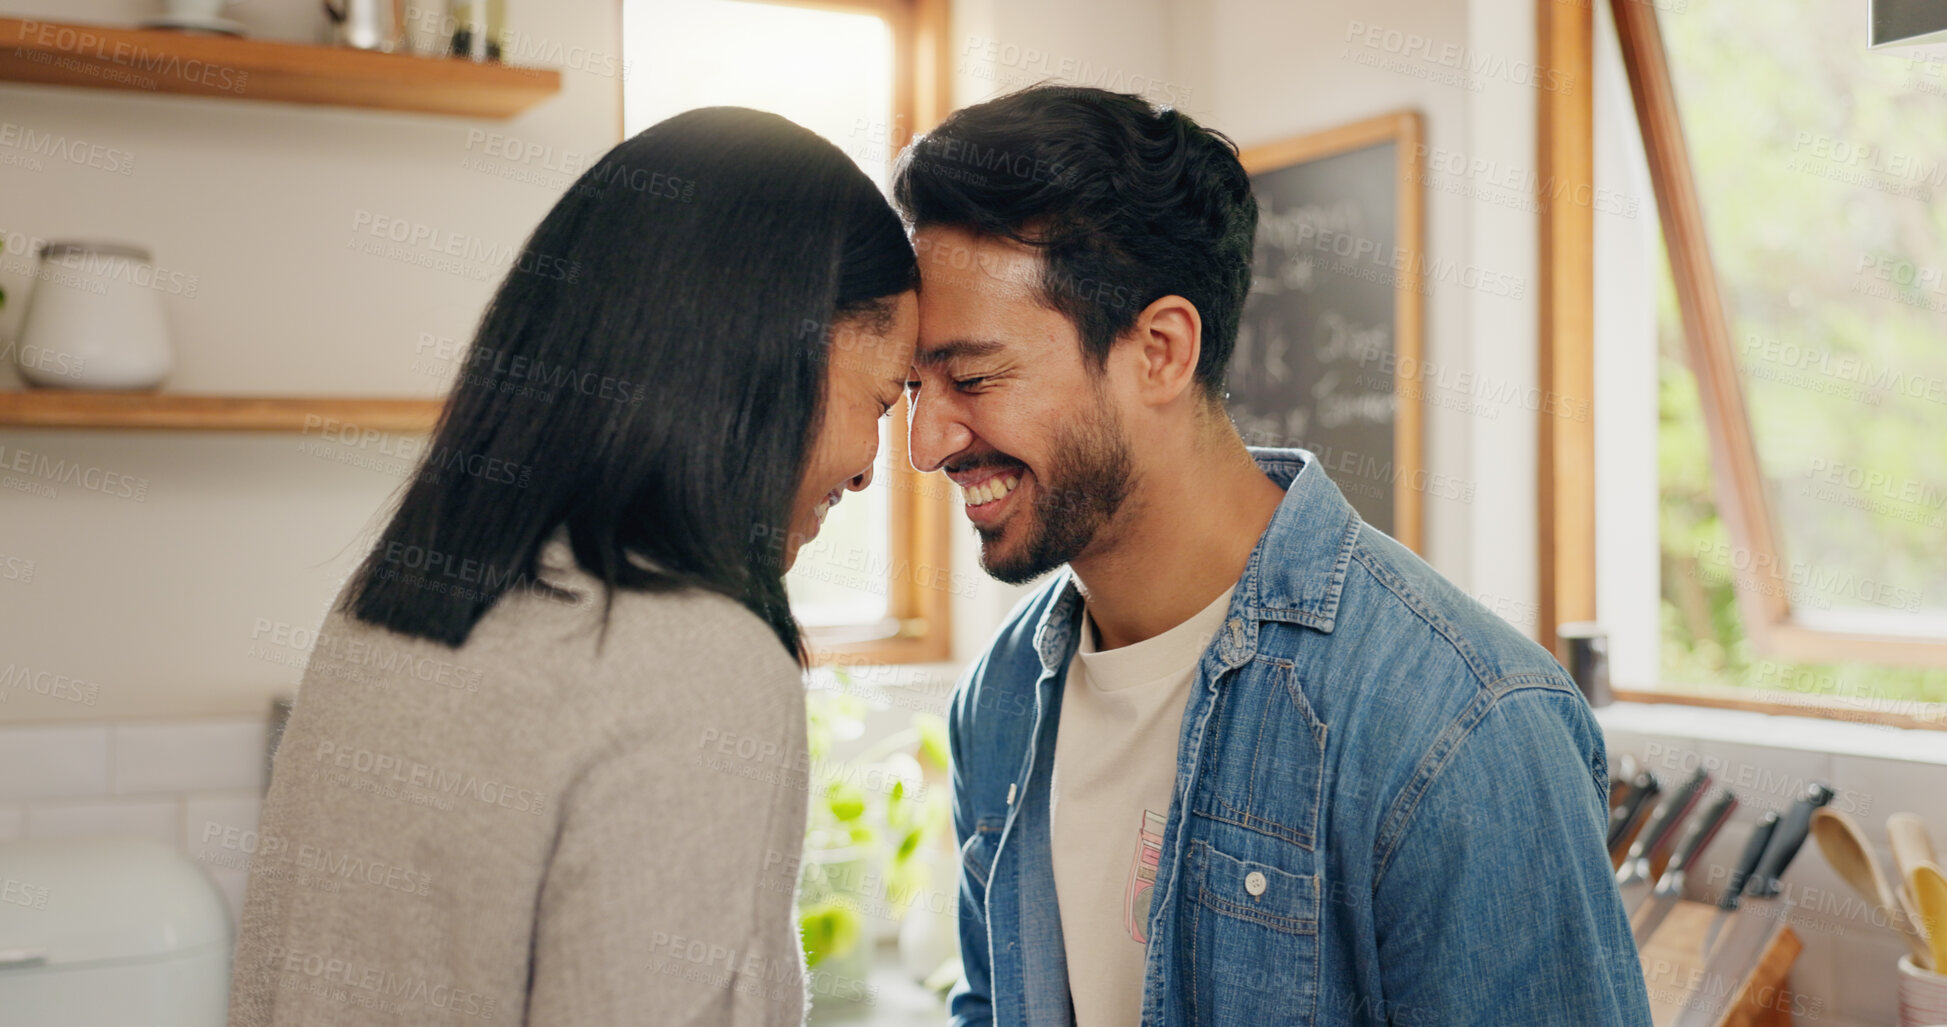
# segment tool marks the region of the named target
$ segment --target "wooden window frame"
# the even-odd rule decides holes
[[[815,664],[895,664],[945,661],[951,656],[951,610],[953,490],[941,473],[920,474],[910,463],[905,432],[896,428],[907,423],[904,397],[891,415],[890,474],[881,487],[889,489],[889,558],[886,580],[887,616],[877,623],[805,629],[807,647]],[[950,109],[952,80],[949,53],[949,0],[758,0],[770,4],[876,16],[885,20],[892,31],[894,57],[893,114],[888,150],[895,155],[915,134],[938,124]],[[618,76],[617,139],[623,139],[622,82]],[[617,39],[623,38],[621,29],[623,0],[615,8]]]
[[[1593,195],[1593,89],[1593,2],[1537,0],[1537,66],[1560,70],[1584,88],[1537,92],[1537,183],[1560,183],[1555,189],[1538,188],[1538,384],[1543,392],[1594,409],[1594,212],[1591,204],[1571,202],[1568,197]],[[1578,420],[1551,415],[1545,408],[1538,416],[1538,624],[1545,647],[1559,651],[1559,625],[1596,619],[1594,417]]]
[[[1768,501],[1674,95],[1654,2],[1610,0],[1680,307],[1688,359],[1700,389],[1716,503],[1733,541],[1773,575],[1785,565],[1773,511]],[[1539,419],[1540,583],[1543,643],[1559,652],[1559,625],[1595,617],[1594,424],[1544,416]],[[1586,205],[1552,201],[1540,195],[1539,364],[1544,388],[1593,401],[1594,279],[1593,211]],[[1735,588],[1739,616],[1755,648],[1766,656],[1793,661],[1851,661],[1913,666],[1947,666],[1947,639],[1935,634],[1846,629],[1792,609],[1787,588]],[[1816,716],[1896,726],[1947,729],[1947,704],[1856,699],[1717,687],[1685,693],[1616,688],[1617,699]],[[1586,195],[1593,187],[1593,88],[1541,94],[1537,115],[1538,181],[1568,184],[1554,196]],[[1594,6],[1577,0],[1537,0],[1537,59],[1541,66],[1563,69],[1577,82],[1593,83]]]

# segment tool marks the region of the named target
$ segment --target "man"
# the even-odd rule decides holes
[[[950,997],[955,1024],[1175,1024],[1648,1025],[1646,990],[1604,848],[1607,785],[1603,738],[1579,692],[1549,656],[1357,515],[1305,450],[1246,449],[1222,407],[1225,373],[1248,288],[1256,206],[1232,144],[1179,113],[1101,90],[1044,85],[960,111],[902,155],[894,195],[914,227],[922,271],[920,343],[911,389],[910,452],[920,471],[942,468],[962,488],[987,572],[1014,584],[1057,573],[1016,608],[957,688],[950,715],[964,981]]]

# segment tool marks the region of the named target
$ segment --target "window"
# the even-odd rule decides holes
[[[819,133],[845,151],[884,189],[891,162],[924,109],[929,125],[939,114],[943,10],[903,0],[841,4],[740,2],[733,0],[624,0],[623,31],[628,73],[623,86],[623,129],[630,135],[678,112],[703,106],[734,105],[773,111]],[[805,546],[787,580],[791,601],[817,658],[909,662],[947,658],[949,547],[945,533],[951,493],[939,475],[918,475],[906,458],[903,406],[884,422],[873,487],[835,507],[817,539]]]
[[[1639,139],[1668,264],[1645,275],[1637,298],[1656,312],[1643,334],[1643,359],[1654,340],[1660,575],[1658,646],[1647,680],[1621,680],[1626,698],[1692,701],[1925,726],[1947,725],[1947,350],[1938,344],[1947,313],[1947,130],[1941,130],[1947,64],[1930,55],[1866,49],[1867,12],[1850,4],[1762,8],[1741,0],[1612,0],[1610,7]],[[1543,579],[1584,602],[1594,593],[1574,576],[1594,561],[1576,547],[1593,538],[1610,505],[1581,516],[1577,496],[1551,507],[1545,491],[1543,509],[1569,541]],[[1543,100],[1542,163],[1570,175],[1587,155],[1592,118],[1583,106]],[[1558,59],[1586,71],[1602,62],[1576,49],[1594,14],[1551,3],[1542,23],[1583,23],[1542,41]],[[1559,320],[1543,338],[1543,365],[1582,361],[1591,335]],[[1576,308],[1605,285],[1558,274],[1542,302]],[[1594,443],[1543,423],[1544,454],[1551,439],[1572,459],[1593,457]],[[1545,211],[1542,238],[1566,225],[1585,230],[1587,211]],[[1611,271],[1592,232],[1578,241]]]

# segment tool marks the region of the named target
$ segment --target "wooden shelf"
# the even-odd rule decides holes
[[[428,433],[440,414],[442,400],[315,397],[249,397],[68,390],[0,391],[0,428],[56,429],[299,432],[310,430],[344,431],[348,426],[400,433]]]
[[[498,119],[507,118],[559,92],[560,71],[438,57],[424,57],[225,36],[0,18],[0,82],[8,82],[428,113]]]

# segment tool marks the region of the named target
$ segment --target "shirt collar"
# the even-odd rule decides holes
[[[1258,622],[1266,620],[1298,623],[1329,634],[1334,628],[1341,595],[1362,520],[1309,451],[1295,448],[1250,447],[1249,451],[1261,470],[1285,491],[1285,497],[1258,542],[1232,595],[1230,623],[1216,636],[1219,656],[1227,664],[1238,665],[1255,653]],[[1056,668],[1068,659],[1077,635],[1083,599],[1071,568],[1064,565],[1057,573],[1056,595],[1034,633],[1035,646],[1045,668]]]

